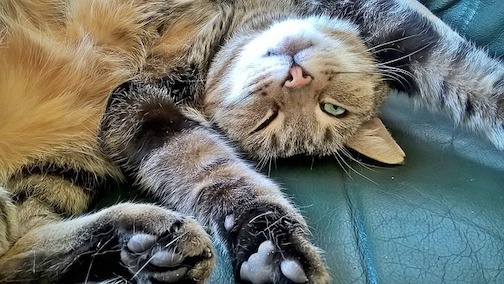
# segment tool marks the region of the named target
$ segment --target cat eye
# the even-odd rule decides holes
[[[336,117],[341,117],[346,114],[347,114],[347,110],[344,108],[343,107],[328,103],[322,103],[321,105],[321,109],[328,114],[333,116]]]

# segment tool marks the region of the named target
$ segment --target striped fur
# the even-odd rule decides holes
[[[203,283],[209,276],[215,259],[208,232],[228,249],[237,281],[287,283],[329,283],[330,279],[319,250],[309,242],[308,225],[274,182],[257,172],[238,153],[262,160],[299,154],[332,155],[345,151],[345,146],[366,151],[366,137],[373,137],[370,155],[389,161],[402,161],[403,154],[390,137],[375,129],[379,107],[389,87],[402,90],[432,109],[448,113],[455,121],[485,135],[499,148],[504,148],[504,65],[458,35],[417,2],[393,0],[279,0],[196,1],[188,0],[98,0],[80,1],[58,0],[7,0],[0,3],[0,197],[0,281],[97,281],[120,278],[145,283],[154,281]],[[164,206],[122,203],[85,215],[98,189],[129,179]],[[313,83],[294,90],[285,88],[293,62],[304,68],[303,77],[312,77]],[[323,110],[325,103],[345,107],[345,116],[331,117]],[[264,248],[275,251],[268,264],[258,264],[257,259],[266,258]],[[266,272],[256,276],[248,271],[258,269]]]

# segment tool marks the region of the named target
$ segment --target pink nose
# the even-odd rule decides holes
[[[300,66],[296,65],[293,65],[289,70],[289,78],[284,82],[284,86],[288,88],[298,89],[306,86],[310,84],[310,83],[313,79],[311,76],[303,74],[303,70]]]

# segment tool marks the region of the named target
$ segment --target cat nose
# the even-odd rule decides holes
[[[306,74],[306,73],[301,66],[295,64],[295,65],[291,66],[289,70],[289,75],[284,83],[284,87],[295,89],[299,89],[304,87],[310,84],[313,79],[311,76]]]

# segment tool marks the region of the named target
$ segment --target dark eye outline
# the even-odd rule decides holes
[[[279,113],[279,106],[275,103],[271,110],[272,110],[272,114],[263,121],[257,128],[253,130],[250,134],[253,134],[260,131],[264,129],[272,123],[277,117]]]
[[[340,118],[345,116],[348,114],[348,110],[340,106],[329,103],[321,103],[320,106],[321,110],[327,114],[337,118]]]
[[[273,49],[269,49],[264,55],[266,57],[278,56],[282,54],[282,53],[277,50]]]

